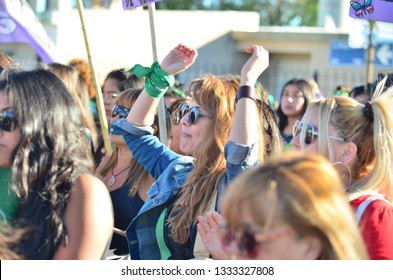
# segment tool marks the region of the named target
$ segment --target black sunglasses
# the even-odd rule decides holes
[[[0,130],[1,130],[9,132],[13,131],[17,126],[17,121],[15,112],[11,111],[5,111],[1,113],[0,114]]]
[[[186,104],[182,104],[180,107],[179,112],[179,116],[181,116],[181,118],[178,120],[180,121],[183,116],[184,117],[187,113],[188,115],[188,119],[187,119],[189,124],[194,125],[197,121],[199,117],[203,117],[212,118],[209,116],[201,112],[199,107],[197,106],[195,106],[191,108]]]
[[[117,117],[115,116],[119,115],[119,118],[126,118],[130,110],[130,109],[125,108],[117,104],[116,103],[113,107],[112,112],[112,118]]]

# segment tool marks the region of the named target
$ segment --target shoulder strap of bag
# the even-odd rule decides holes
[[[377,200],[386,200],[382,198],[377,196],[373,196],[368,198],[361,203],[360,204],[357,209],[355,213],[355,215],[356,223],[359,224],[362,216],[367,207],[374,201]]]
[[[171,253],[169,249],[166,244],[164,236],[165,219],[168,209],[165,207],[161,213],[157,222],[156,227],[156,232],[157,244],[159,248],[161,257],[161,260],[167,260],[171,257]]]

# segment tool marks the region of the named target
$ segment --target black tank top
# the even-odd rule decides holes
[[[115,190],[110,192],[114,213],[114,226],[119,229],[125,231],[128,226],[138,213],[144,202],[141,198],[138,193],[132,198],[129,194],[130,186],[129,181],[121,187]],[[110,245],[110,249],[117,249],[113,252],[117,255],[124,255],[129,253],[128,244],[126,238],[116,233],[113,233],[112,240]]]

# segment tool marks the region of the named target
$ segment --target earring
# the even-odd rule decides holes
[[[351,180],[352,176],[351,171],[348,165],[340,161],[338,162],[336,162],[332,163],[332,166],[339,165],[343,165],[347,170],[349,174],[349,178],[348,183],[346,190],[347,191],[349,191],[351,183]]]

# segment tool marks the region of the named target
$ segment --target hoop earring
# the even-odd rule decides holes
[[[340,161],[338,162],[336,162],[332,163],[332,166],[339,165],[343,165],[347,170],[349,174],[349,179],[348,184],[346,190],[347,191],[349,191],[351,183],[351,180],[352,176],[351,171],[348,165]]]

